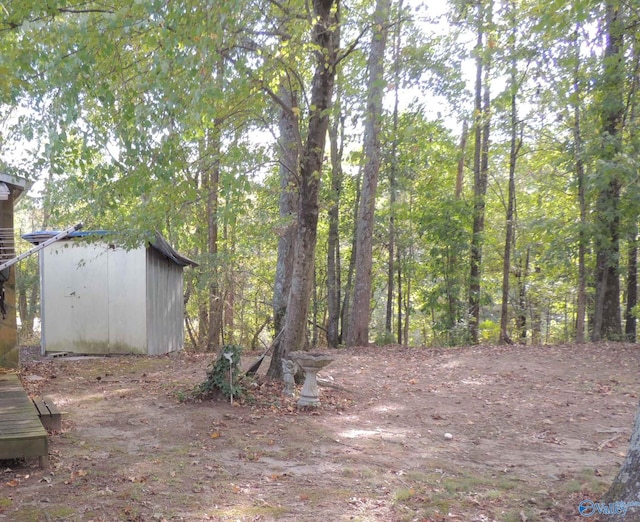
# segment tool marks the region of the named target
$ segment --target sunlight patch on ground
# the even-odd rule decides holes
[[[373,430],[369,430],[351,429],[352,430],[347,430],[340,433],[338,435],[343,438],[354,439],[356,438],[369,437],[381,434],[384,431],[380,429]]]
[[[383,436],[384,439],[405,439],[407,436],[407,432],[403,430],[401,431],[390,431],[380,428],[376,428],[374,429],[352,429],[343,431],[337,434],[339,438],[347,439],[368,438],[379,436]]]
[[[74,405],[79,406],[85,403],[93,403],[105,400],[119,399],[136,393],[140,391],[130,387],[128,388],[120,388],[113,390],[101,390],[94,393],[70,396],[68,395],[54,397],[54,403],[59,407],[73,406]]]
[[[371,408],[371,411],[379,412],[381,413],[390,412],[394,412],[400,410],[404,408],[402,405],[396,404],[388,405],[390,404],[386,404],[382,405]]]

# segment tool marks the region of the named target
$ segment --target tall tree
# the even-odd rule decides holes
[[[368,63],[369,76],[364,137],[364,161],[363,182],[356,231],[356,249],[353,303],[351,307],[347,341],[348,346],[368,345],[369,340],[369,323],[372,277],[372,247],[376,194],[380,167],[380,150],[379,135],[381,122],[384,81],[384,56],[387,40],[391,0],[377,0],[374,17],[374,25]]]
[[[215,351],[222,345],[223,307],[223,300],[220,285],[220,272],[218,256],[219,252],[219,219],[218,221],[220,175],[222,148],[221,138],[222,132],[222,118],[214,118],[213,124],[206,139],[207,168],[203,176],[204,184],[203,188],[206,196],[207,236],[207,251],[209,263],[209,282],[208,323],[206,347],[208,351]],[[224,64],[220,58],[217,63],[213,80],[220,89],[223,82],[224,72]]]
[[[276,364],[290,352],[303,349],[306,344],[307,319],[314,277],[314,267],[319,209],[319,192],[326,138],[329,122],[329,109],[333,92],[338,58],[338,46],[336,29],[339,23],[339,4],[331,0],[313,0],[313,18],[315,22],[313,30],[313,42],[315,46],[315,70],[311,86],[310,110],[305,144],[300,159],[299,186],[299,196],[295,245],[295,253],[290,291],[289,291],[283,339],[272,359],[272,365]]]
[[[512,342],[508,334],[509,314],[509,295],[512,251],[515,243],[515,218],[516,190],[515,178],[518,155],[521,144],[520,135],[520,122],[518,121],[517,102],[520,81],[518,77],[516,53],[517,25],[515,14],[516,10],[513,2],[510,2],[508,15],[511,25],[508,48],[511,55],[509,95],[510,99],[510,141],[509,164],[505,241],[503,263],[502,298],[499,342],[503,344]]]
[[[638,303],[638,256],[639,252],[638,237],[638,225],[636,212],[632,210],[627,235],[628,239],[627,268],[627,280],[625,310],[625,336],[628,341],[635,342],[637,337],[637,319],[635,313],[635,308]],[[633,157],[638,158],[640,151],[640,144],[638,143],[637,120],[638,91],[640,90],[640,41],[636,38],[632,44],[633,73],[631,82],[628,118],[629,123],[628,140],[630,144],[629,148]],[[637,178],[627,186],[628,199],[634,208],[640,200],[640,189]]]
[[[491,37],[487,34],[492,18],[492,0],[477,0],[476,5],[477,14],[476,19],[477,36],[475,49],[476,69],[474,105],[475,120],[474,125],[474,156],[473,161],[474,183],[473,189],[474,193],[473,227],[471,245],[469,287],[469,336],[472,343],[477,344],[479,340],[482,256],[485,224],[485,210],[489,162],[488,158],[489,150],[489,134],[491,125],[490,116],[490,86],[489,82],[491,66],[491,60],[490,43],[484,42]]]
[[[299,112],[297,91],[288,80],[280,89],[280,97],[284,105],[281,110],[278,147],[280,158],[279,174],[280,182],[279,211],[280,221],[278,243],[278,249],[273,298],[273,314],[274,332],[277,339],[284,326],[287,302],[290,289],[296,231],[296,214],[298,206],[298,198],[297,175],[299,169],[300,141],[297,113]],[[279,374],[274,364],[275,377]]]
[[[607,0],[605,4],[605,46],[602,79],[601,124],[602,128],[599,152],[598,186],[599,190],[596,205],[596,225],[595,248],[596,255],[595,302],[592,337],[595,342],[604,339],[620,340],[622,335],[621,321],[619,265],[621,175],[618,156],[622,150],[622,127],[625,105],[623,91],[625,83],[624,38],[624,24],[620,2],[616,0]]]
[[[389,214],[387,280],[387,294],[385,324],[385,338],[393,338],[394,285],[397,266],[398,288],[398,307],[397,340],[398,344],[402,344],[401,269],[399,262],[400,253],[398,252],[398,263],[396,263],[396,233],[395,228],[396,212],[398,165],[399,114],[400,80],[401,64],[403,1],[399,0],[397,7],[397,18],[394,29],[393,52],[393,78],[394,100],[392,122],[392,133],[393,139],[391,147],[391,159],[389,167]]]
[[[578,278],[576,320],[576,342],[581,343],[585,341],[587,298],[586,287],[587,283],[586,268],[587,232],[586,233],[587,221],[586,182],[582,128],[582,83],[580,77],[581,62],[580,57],[580,42],[579,35],[581,27],[577,21],[572,39],[573,57],[574,61],[573,80],[573,95],[570,100],[573,107],[573,131],[575,175],[578,187],[579,216],[580,228],[578,234]]]
[[[329,227],[327,245],[327,343],[329,347],[336,348],[341,343],[340,332],[341,277],[340,236],[339,232],[340,216],[340,195],[342,191],[342,181],[343,175],[342,166],[344,147],[343,138],[344,134],[345,118],[341,112],[340,95],[338,91],[332,123],[329,130],[330,144],[331,172],[330,203],[328,214]]]

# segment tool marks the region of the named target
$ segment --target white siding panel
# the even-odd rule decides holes
[[[145,249],[141,247],[129,251],[119,248],[110,248],[108,255],[108,276],[109,316],[109,353],[147,353],[145,270]]]
[[[44,351],[66,351],[78,353],[104,353],[108,343],[109,319],[107,270],[108,260],[106,245],[79,245],[69,242],[62,242],[51,246],[41,252],[45,276],[42,279],[43,302],[42,306],[44,342]]]

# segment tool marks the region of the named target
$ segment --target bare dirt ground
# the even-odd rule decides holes
[[[181,401],[204,378],[212,356],[183,353],[164,357],[55,358],[23,362],[21,378],[30,394],[50,396],[64,413],[62,431],[50,434],[50,468],[40,471],[35,460],[2,462],[0,481],[0,520],[17,521],[351,521],[579,521],[577,503],[586,498],[597,501],[617,471],[625,453],[638,400],[640,347],[622,344],[536,347],[480,347],[440,350],[379,347],[331,351],[336,360],[319,375],[338,387],[320,387],[322,404],[316,412],[297,411],[294,400],[279,395],[280,386],[257,378],[253,401],[243,403]],[[256,358],[247,354],[242,363],[249,366]]]

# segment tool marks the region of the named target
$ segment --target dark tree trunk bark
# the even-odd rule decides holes
[[[390,208],[388,243],[387,300],[386,307],[385,328],[388,338],[393,338],[394,294],[396,236],[395,224],[396,216],[397,184],[398,169],[397,152],[398,144],[399,98],[400,70],[402,61],[400,57],[402,40],[401,36],[403,9],[403,1],[399,0],[397,7],[398,17],[395,26],[395,32],[393,53],[394,67],[394,104],[393,115],[391,163],[389,175]],[[398,329],[398,344],[401,344],[401,330]]]
[[[621,184],[615,163],[621,150],[621,135],[625,104],[622,90],[624,82],[624,58],[623,39],[624,29],[618,1],[612,0],[606,4],[606,44],[604,58],[602,116],[603,131],[600,157],[602,165],[600,174],[606,181],[606,186],[599,194],[596,205],[596,215],[597,225],[595,246],[596,250],[596,290],[593,332],[593,340],[622,340],[620,300],[619,263],[620,199]]]
[[[512,251],[515,243],[515,212],[516,194],[515,175],[518,152],[521,144],[518,134],[519,123],[517,116],[517,103],[518,83],[515,54],[516,37],[515,16],[515,6],[510,5],[510,15],[514,18],[512,30],[512,47],[511,51],[514,55],[511,62],[511,132],[509,166],[509,176],[507,202],[505,243],[503,264],[502,300],[499,343],[503,344],[512,343],[508,333],[509,305],[510,280]]]
[[[327,326],[327,343],[329,347],[336,348],[340,343],[340,327],[341,279],[341,263],[339,243],[339,206],[342,187],[342,170],[341,166],[343,153],[344,116],[340,113],[338,100],[338,110],[334,111],[334,119],[329,131],[332,170],[331,175],[331,202],[328,214],[329,225],[327,261],[327,311],[328,315]]]
[[[402,290],[403,276],[403,272],[401,260],[401,254],[399,250],[397,252],[397,323],[397,341],[399,345],[403,345],[403,294]]]
[[[207,143],[207,152],[210,158],[210,162],[205,176],[207,197],[206,204],[208,231],[207,249],[209,261],[209,274],[210,280],[208,294],[208,310],[207,314],[208,322],[206,347],[207,351],[216,351],[221,344],[222,334],[222,298],[220,290],[218,259],[218,215],[219,193],[220,160],[221,148],[219,122],[216,122]]]
[[[361,184],[362,172],[360,171],[357,176],[356,181],[353,215],[353,221],[354,225],[348,271],[347,276],[347,280],[344,291],[344,296],[341,314],[341,340],[344,341],[348,338],[349,314],[351,307],[351,299],[355,269],[357,246],[356,235],[357,221],[357,217],[359,213],[360,189]]]
[[[290,85],[282,85],[279,93],[283,104],[279,124],[280,186],[279,209],[280,222],[277,259],[273,301],[273,314],[274,334],[276,341],[267,375],[271,379],[279,379],[282,374],[280,342],[283,336],[277,337],[284,327],[293,266],[296,232],[298,200],[297,174],[299,169],[300,143],[298,120],[296,116],[297,96]]]
[[[337,12],[334,8],[334,0],[313,0],[315,21],[313,39],[318,48],[315,54],[316,64],[311,90],[311,106],[307,136],[300,163],[299,201],[294,260],[290,291],[288,297],[283,342],[278,347],[276,357],[283,358],[290,352],[304,349],[306,342],[307,321],[312,288],[319,207],[318,200],[326,138],[329,123],[328,110],[331,104],[336,72],[337,58],[337,41],[335,29],[338,23]]]
[[[625,321],[625,339],[631,342],[636,342],[636,317],[634,313],[634,309],[638,301],[638,244],[637,231],[634,231],[629,240],[627,285],[626,294]]]
[[[587,209],[585,185],[585,172],[583,154],[582,132],[581,127],[582,93],[580,77],[580,49],[579,34],[581,27],[577,25],[573,38],[575,67],[574,74],[574,107],[574,124],[573,128],[575,159],[575,169],[578,188],[578,199],[580,211],[580,223],[578,253],[578,287],[576,319],[576,342],[582,344],[585,340],[587,299],[586,288],[586,262],[587,236],[586,232],[587,222]]]
[[[365,161],[363,181],[356,234],[357,240],[356,264],[353,303],[351,308],[347,346],[367,346],[369,339],[369,324],[372,278],[372,246],[376,195],[380,162],[380,152],[379,133],[382,111],[384,56],[388,32],[390,0],[377,0],[374,18],[374,28],[368,64],[369,74],[366,118],[364,136],[364,153]]]
[[[520,344],[526,344],[527,340],[527,281],[529,269],[530,248],[528,248],[524,261],[520,259],[518,268],[516,272],[517,276],[518,300],[518,308],[516,318],[516,324]]]
[[[474,200],[473,225],[471,246],[469,288],[469,335],[471,343],[478,344],[479,338],[482,254],[485,223],[485,201],[487,186],[490,119],[489,113],[490,101],[489,79],[490,63],[489,58],[482,55],[486,52],[484,45],[484,31],[485,19],[484,0],[478,0],[477,5],[478,28],[476,52],[475,114],[476,116],[474,136]],[[487,20],[491,21],[490,6],[488,7]]]

